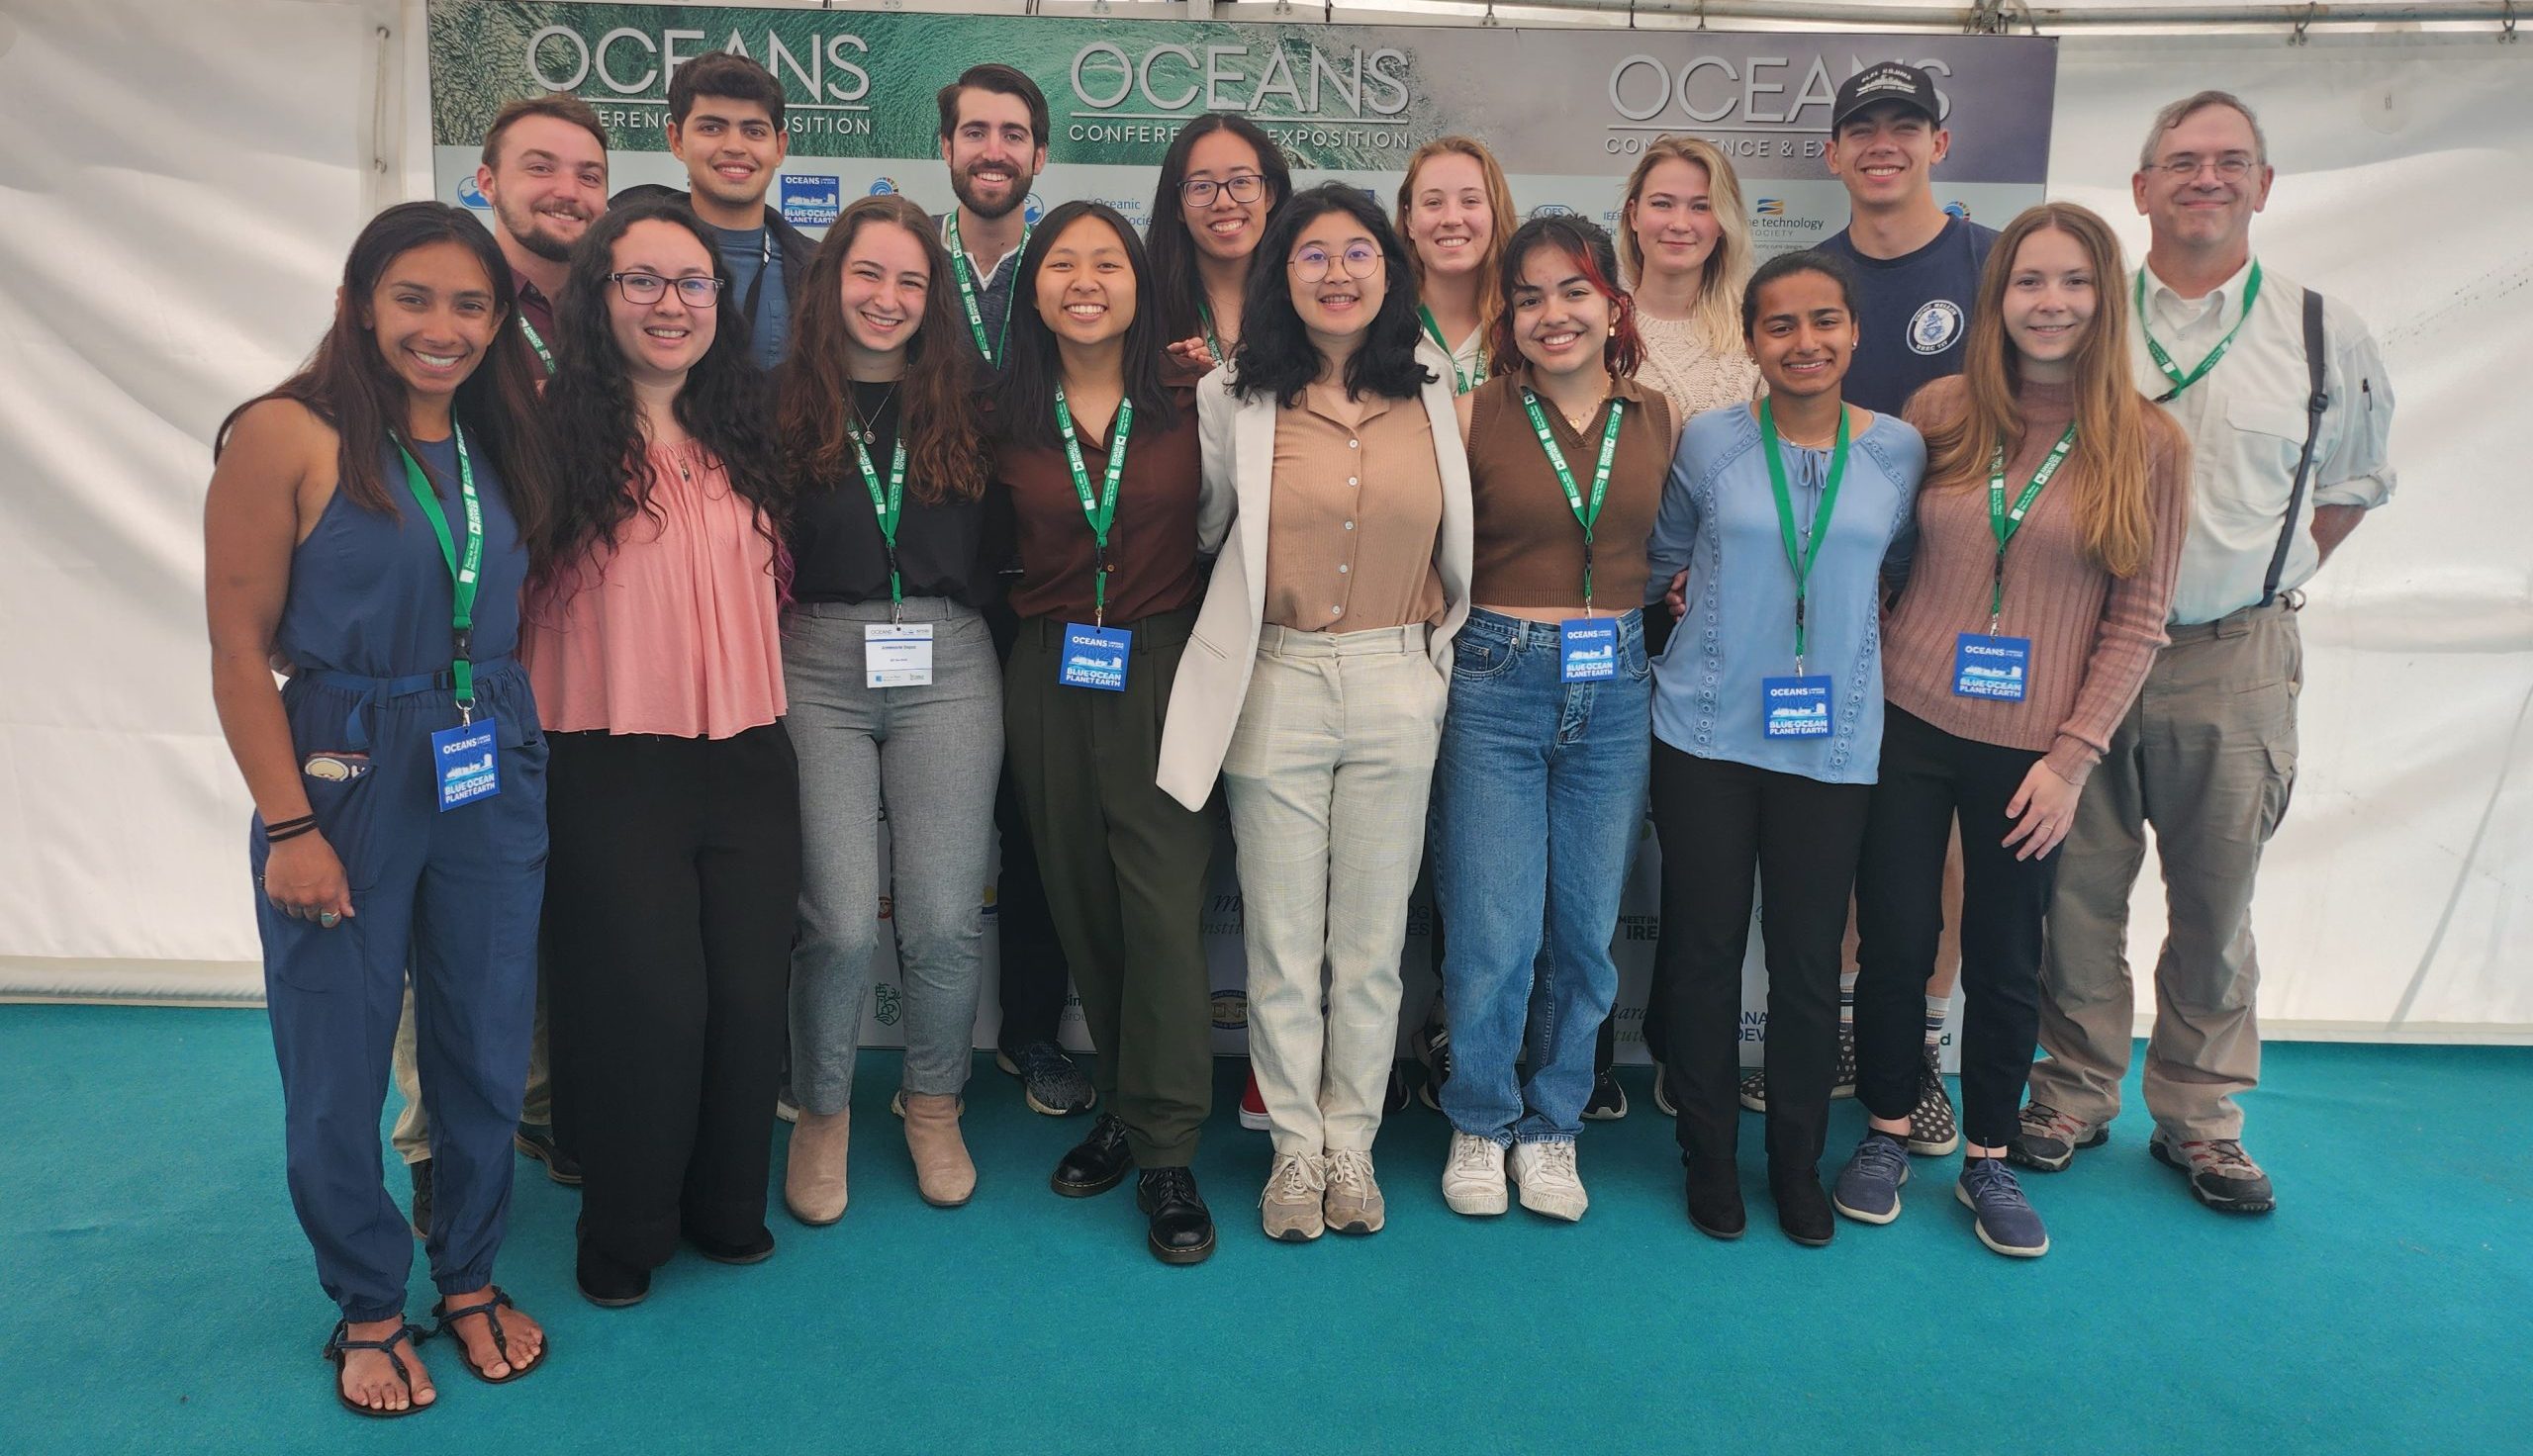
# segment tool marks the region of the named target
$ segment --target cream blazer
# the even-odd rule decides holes
[[[1276,405],[1270,394],[1243,401],[1229,389],[1230,370],[1217,367],[1196,388],[1202,473],[1198,525],[1199,551],[1220,553],[1187,649],[1182,655],[1169,704],[1156,776],[1158,785],[1190,809],[1201,809],[1212,792],[1249,688],[1263,620]],[[1428,344],[1417,355],[1437,377],[1420,391],[1436,444],[1443,491],[1443,510],[1436,563],[1446,601],[1445,615],[1428,644],[1434,669],[1449,684],[1452,639],[1467,617],[1472,539],[1470,484],[1448,367]]]

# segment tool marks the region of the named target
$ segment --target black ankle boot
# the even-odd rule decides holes
[[[1686,1159],[1686,1201],[1690,1221],[1702,1232],[1714,1238],[1728,1240],[1740,1238],[1746,1228],[1746,1213],[1738,1182],[1736,1163],[1728,1159]]]
[[[579,1236],[576,1263],[576,1282],[582,1295],[595,1305],[605,1308],[620,1308],[640,1303],[650,1292],[651,1272],[613,1257],[598,1247],[583,1233]]]
[[[1191,1171],[1183,1166],[1145,1169],[1139,1177],[1138,1205],[1150,1218],[1148,1244],[1155,1257],[1168,1264],[1191,1264],[1208,1258],[1215,1244],[1215,1229],[1209,1212],[1200,1195]]]
[[[1104,1114],[1096,1120],[1086,1138],[1063,1156],[1049,1181],[1054,1192],[1062,1196],[1079,1198],[1102,1194],[1120,1183],[1133,1162],[1123,1122],[1113,1114]]]
[[[1770,1185],[1781,1230],[1794,1241],[1810,1247],[1828,1246],[1834,1236],[1835,1222],[1830,1204],[1815,1166],[1782,1167],[1771,1164]]]

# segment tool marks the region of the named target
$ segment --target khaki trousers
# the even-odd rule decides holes
[[[390,1138],[397,1153],[408,1165],[430,1157],[430,1126],[422,1097],[412,984],[408,979],[392,1059],[393,1079],[404,1104],[394,1125]],[[552,1121],[550,1069],[547,1048],[547,1011],[543,955],[538,956],[535,1005],[527,1079],[519,1121],[526,1126],[550,1127]]]
[[[2152,825],[2169,910],[2168,928],[2155,970],[2157,1012],[2142,1078],[2146,1104],[2157,1125],[2179,1140],[2238,1138],[2243,1119],[2234,1097],[2258,1084],[2260,1046],[2255,1010],[2258,970],[2250,915],[2261,853],[2288,809],[2297,764],[2296,701],[2301,679],[2300,641],[2295,616],[2284,604],[2244,609],[2216,622],[2175,628],[2080,800],[2076,823],[2065,845],[2047,928],[2040,1043],[2047,1055],[2029,1075],[2030,1099],[2089,1123],[2114,1118],[2131,1048],[2134,994],[2125,951],[2130,890],[2143,863],[2146,827]]]

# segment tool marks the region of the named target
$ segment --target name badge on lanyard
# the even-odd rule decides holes
[[[933,678],[933,624],[902,622],[902,582],[897,549],[897,531],[901,519],[906,462],[905,444],[901,436],[894,442],[891,468],[885,485],[859,434],[852,436],[857,463],[869,489],[890,568],[891,621],[865,625],[866,687],[875,688],[931,684]]]
[[[2065,461],[2076,440],[2077,428],[2071,421],[2010,508],[2004,499],[2005,444],[2000,442],[1993,453],[1989,487],[1991,525],[1996,544],[1992,575],[1991,619],[1987,633],[1964,632],[1957,635],[1952,692],[1957,696],[2018,703],[2026,698],[2031,652],[2031,639],[2000,635],[2007,549],[2038,496]]]
[[[1559,623],[1559,648],[1560,680],[1565,682],[1608,681],[1615,678],[1618,647],[1618,618],[1565,619]]]
[[[1070,470],[1084,516],[1094,538],[1094,620],[1091,624],[1067,623],[1059,668],[1059,685],[1122,692],[1126,685],[1131,646],[1131,629],[1104,626],[1105,581],[1111,569],[1106,557],[1133,421],[1132,397],[1120,397],[1112,427],[1109,452],[1100,492],[1094,497],[1065,391],[1060,382],[1055,389],[1055,408]]]
[[[1795,675],[1762,678],[1762,736],[1769,739],[1827,738],[1832,734],[1833,681],[1829,675],[1806,675],[1808,581],[1829,528],[1848,456],[1850,419],[1846,407],[1840,406],[1838,426],[1823,494],[1812,522],[1808,545],[1801,541],[1794,520],[1792,501],[1770,399],[1761,401],[1760,425],[1782,542],[1795,582]]]
[[[1537,436],[1584,536],[1583,598],[1586,616],[1559,621],[1560,682],[1569,683],[1608,681],[1616,678],[1618,647],[1618,619],[1592,616],[1594,529],[1606,496],[1624,413],[1624,402],[1611,399],[1588,499],[1579,487],[1551,431],[1535,393],[1525,385],[1521,396]],[[1432,323],[1430,313],[1425,318],[1430,330]]]
[[[461,555],[435,491],[415,455],[398,439],[409,490],[431,527],[452,581],[452,659],[448,677],[461,721],[457,726],[430,734],[430,746],[438,811],[444,812],[500,793],[496,721],[490,716],[476,718],[471,639],[472,611],[480,581],[484,539],[481,500],[471,470],[471,455],[460,427],[453,430],[466,542]]]

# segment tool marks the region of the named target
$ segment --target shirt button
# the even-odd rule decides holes
[[[1350,477],[1348,483],[1350,487],[1355,487],[1360,485],[1359,478],[1354,477]]]
[[[1359,441],[1355,439],[1349,439],[1349,449],[1359,448]]]
[[[1343,610],[1342,606],[1331,605],[1331,616],[1334,617],[1342,616]]]
[[[1350,520],[1344,522],[1344,529],[1351,531],[1356,528],[1356,523]]]
[[[1348,574],[1351,569],[1349,565],[1343,564],[1339,564],[1338,571],[1342,574]]]

